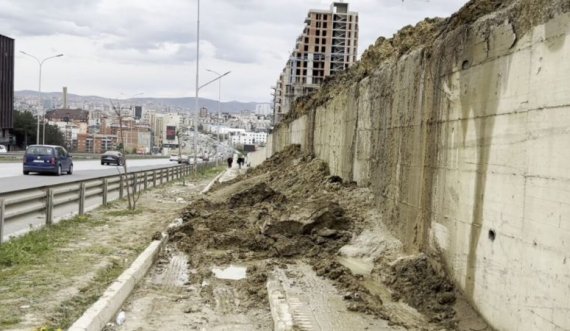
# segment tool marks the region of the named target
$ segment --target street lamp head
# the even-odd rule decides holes
[[[56,57],[61,57],[65,55],[62,53],[55,56]]]

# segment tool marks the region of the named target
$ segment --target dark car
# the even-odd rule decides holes
[[[125,163],[125,159],[123,154],[121,152],[117,151],[108,151],[101,155],[101,165],[108,164],[106,165],[114,164],[118,166],[122,165]]]
[[[190,164],[190,159],[188,155],[183,155],[185,154],[181,155],[180,155],[177,160],[178,164]]]
[[[23,174],[27,176],[30,172],[43,173],[51,173],[59,175],[66,173],[71,175],[73,172],[73,167],[72,156],[68,153],[64,147],[55,145],[32,145],[27,148],[23,158]]]

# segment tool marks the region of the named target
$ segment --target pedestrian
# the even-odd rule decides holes
[[[241,168],[244,162],[244,158],[241,156],[239,156],[237,160],[238,166],[241,170]]]
[[[228,168],[231,168],[232,167],[233,159],[234,158],[230,157],[227,159]]]

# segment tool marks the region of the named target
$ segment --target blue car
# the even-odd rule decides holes
[[[62,146],[52,145],[32,145],[27,148],[23,158],[23,174],[27,176],[30,172],[45,173],[52,173],[58,175],[65,173],[72,175],[73,171],[73,167],[72,156]]]

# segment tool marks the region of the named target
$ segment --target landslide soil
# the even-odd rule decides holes
[[[301,152],[299,146],[292,145],[245,174],[229,182],[217,185],[203,198],[194,201],[182,212],[183,224],[170,230],[171,243],[187,254],[193,273],[189,280],[196,286],[212,279],[211,266],[241,265],[247,267],[247,277],[237,287],[241,309],[245,311],[252,308],[268,309],[265,281],[275,266],[286,268],[288,264],[301,260],[312,265],[318,275],[329,278],[342,293],[350,310],[371,314],[406,327],[406,321],[394,317],[378,294],[368,290],[363,276],[354,275],[337,261],[339,249],[350,242],[365,229],[370,228],[368,215],[374,211],[374,200],[368,190],[346,182],[338,176],[331,176],[325,163]],[[391,301],[402,301],[415,308],[425,316],[425,329],[454,329],[457,323],[453,305],[456,299],[455,289],[442,273],[436,271],[428,257],[421,255],[404,259],[385,256],[376,258],[375,277],[391,290]],[[214,295],[202,290],[203,299],[214,301]]]

